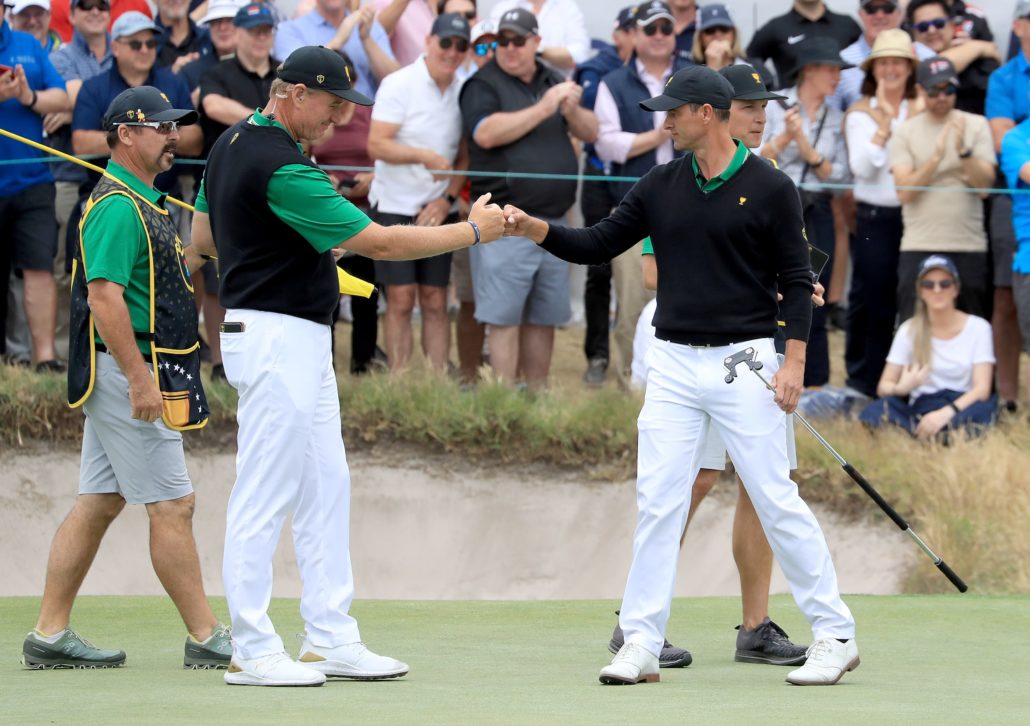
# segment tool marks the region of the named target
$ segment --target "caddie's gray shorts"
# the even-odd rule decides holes
[[[161,419],[151,424],[131,418],[127,379],[111,354],[97,352],[95,385],[83,408],[86,416],[81,454],[79,494],[120,494],[128,504],[143,504],[177,499],[192,494],[193,488],[186,468],[181,433],[167,428]]]
[[[1024,350],[1030,353],[1030,274],[1012,272],[1013,293]]]

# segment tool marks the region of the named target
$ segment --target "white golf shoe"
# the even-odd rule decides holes
[[[634,643],[625,643],[619,650],[609,665],[601,669],[599,679],[601,683],[609,685],[636,684],[642,682],[659,682],[659,658],[639,645]]]
[[[345,678],[359,680],[374,680],[396,678],[406,675],[410,669],[408,665],[395,659],[378,655],[371,651],[361,642],[350,643],[330,648],[315,646],[306,638],[301,647],[298,661],[308,668],[316,670],[328,677]]]
[[[806,663],[800,668],[790,672],[786,678],[787,682],[796,685],[835,685],[846,672],[856,669],[860,663],[857,646],[853,638],[844,643],[832,637],[818,641],[808,648]]]
[[[236,655],[233,656],[224,677],[226,683],[232,685],[272,686],[322,686],[327,679],[324,674],[293,661],[286,653],[282,652],[254,659],[243,659]]]

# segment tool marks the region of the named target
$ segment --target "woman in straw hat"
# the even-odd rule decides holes
[[[861,65],[865,75],[861,89],[862,97],[847,111],[844,127],[849,162],[856,186],[854,194],[857,203],[856,240],[852,250],[852,279],[848,308],[845,355],[848,386],[867,396],[874,396],[892,339],[896,313],[897,272],[902,231],[902,214],[889,164],[888,143],[894,129],[908,117],[923,110],[916,86],[916,57],[910,36],[899,28],[881,32],[875,41],[872,52]]]

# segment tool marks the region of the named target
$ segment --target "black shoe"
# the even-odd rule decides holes
[[[67,366],[64,362],[54,359],[50,360],[42,361],[37,364],[35,369],[37,373],[50,373],[61,374],[67,372]]]
[[[606,379],[606,373],[608,365],[608,361],[601,358],[595,358],[589,360],[587,369],[584,374],[583,379],[584,383],[591,386],[599,386],[603,385]]]
[[[223,363],[213,364],[211,375],[211,380],[214,381],[220,380],[223,381],[228,381],[225,373]]]
[[[659,668],[679,668],[689,666],[692,662],[692,656],[687,650],[675,646],[665,640],[659,658]],[[617,623],[608,647],[610,653],[617,654],[624,644],[624,637],[621,628]]]
[[[846,331],[846,322],[847,308],[838,303],[827,303],[825,307],[826,320],[830,327],[842,331]]]
[[[789,666],[803,664],[806,659],[807,647],[793,644],[789,639],[785,631],[767,617],[759,627],[752,631],[748,631],[741,626],[736,626],[737,632],[735,661],[742,662]]]

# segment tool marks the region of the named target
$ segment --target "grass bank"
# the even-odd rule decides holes
[[[570,386],[531,396],[486,382],[473,391],[463,391],[451,380],[415,371],[407,376],[340,377],[345,434],[350,445],[397,440],[488,462],[534,462],[589,470],[597,479],[618,479],[633,476],[636,451],[635,419],[641,399],[610,387],[593,392]],[[819,430],[910,521],[915,529],[977,592],[1030,593],[1030,427],[1023,418],[1005,422],[979,441],[958,441],[949,447],[921,444],[896,431],[870,433],[852,421],[819,422]],[[0,446],[17,446],[36,441],[78,443],[81,432],[81,412],[69,410],[64,402],[64,381],[61,377],[38,376],[21,369],[4,368],[0,380]],[[808,432],[798,427],[799,486],[806,498],[826,502],[841,510],[883,516]],[[225,383],[207,386],[212,415],[208,429],[186,435],[191,449],[224,444],[234,431],[235,392]],[[922,561],[906,585],[911,592],[948,592],[950,584]]]

